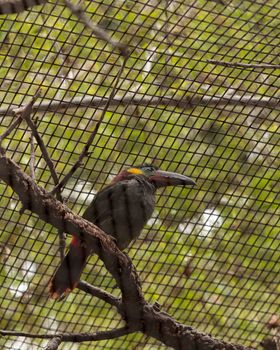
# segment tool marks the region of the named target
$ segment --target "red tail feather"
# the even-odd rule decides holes
[[[80,244],[79,240],[73,237],[68,254],[67,254],[57,270],[50,283],[49,293],[52,298],[57,299],[67,295],[69,292],[75,288],[79,281],[88,256],[89,255],[86,248]]]

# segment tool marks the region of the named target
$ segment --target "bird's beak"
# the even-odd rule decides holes
[[[188,177],[187,176],[176,173],[158,170],[157,170],[155,174],[154,175],[150,177],[150,179],[156,186],[157,187],[178,186],[184,186],[188,185],[192,186],[196,185],[195,181]]]

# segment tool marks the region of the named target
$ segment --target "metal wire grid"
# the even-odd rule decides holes
[[[93,145],[93,153],[62,192],[70,207],[80,214],[92,198],[92,193],[100,189],[125,165],[152,161],[164,168],[192,175],[198,181],[198,188],[191,190],[172,189],[159,193],[157,209],[140,238],[127,250],[140,274],[147,300],[162,303],[162,308],[180,321],[224,339],[257,347],[263,338],[274,334],[267,324],[279,311],[279,208],[277,176],[279,166],[278,109],[269,107],[218,105],[214,107],[198,106],[181,109],[169,105],[143,106],[137,105],[110,107]],[[275,2],[214,2],[194,1],[188,4],[184,2],[85,2],[86,10],[95,22],[112,31],[115,37],[128,43],[132,51],[117,95],[143,96],[142,102],[150,96],[167,96],[171,102],[187,96],[250,96],[279,97],[279,70],[247,70],[215,66],[206,62],[207,58],[228,61],[235,60],[247,63],[279,63],[279,4]],[[3,108],[22,103],[39,86],[44,88],[44,100],[55,102],[87,96],[107,96],[120,65],[119,57],[109,46],[91,37],[60,4],[49,4],[13,17],[3,17],[1,59]],[[103,330],[120,326],[120,317],[109,306],[75,290],[62,304],[49,301],[46,286],[59,262],[57,234],[50,227],[28,213],[18,215],[19,203],[9,189],[2,189],[1,212],[2,234],[1,301],[1,329],[31,330],[39,333],[58,330],[71,332]],[[71,107],[53,112],[39,112],[38,129],[43,136],[50,155],[56,161],[58,174],[63,174],[76,159],[100,115],[101,107]],[[10,155],[24,167],[29,160],[30,144],[27,130],[22,124],[5,143]],[[83,275],[85,280],[118,295],[113,281],[96,258],[92,256]],[[139,334],[115,340],[97,342],[96,348],[165,348],[158,343]],[[43,348],[44,343],[32,339],[0,340],[4,349]],[[49,189],[52,181],[40,152],[36,152],[36,180]],[[89,349],[93,344],[63,345],[65,349]],[[1,118],[2,131],[12,121],[8,116]]]

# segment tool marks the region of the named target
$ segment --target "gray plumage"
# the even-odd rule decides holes
[[[147,221],[152,215],[155,205],[155,189],[154,185],[150,183],[142,176],[135,176],[126,178],[126,180],[114,183],[106,187],[98,193],[90,205],[86,210],[83,216],[86,219],[94,223],[105,232],[115,238],[117,246],[121,249],[125,249],[130,243],[138,237]]]
[[[155,205],[155,194],[156,187],[143,176],[132,175],[121,181],[113,183],[107,186],[95,195],[94,199],[84,213],[83,217],[87,220],[95,224],[105,232],[115,238],[117,246],[121,249],[125,249],[131,242],[137,238],[147,221],[152,215]],[[79,244],[76,239],[72,240],[69,251],[56,272],[50,284],[50,295],[54,298],[58,298],[66,294],[75,287],[79,280],[87,259],[91,252],[90,244],[80,238]]]
[[[130,168],[119,173],[114,179],[112,183],[97,193],[94,199],[84,213],[83,217],[96,225],[106,233],[114,238],[118,247],[122,250],[138,237],[147,221],[152,215],[155,205],[155,192],[157,188],[171,186],[182,186],[189,185],[193,186],[195,182],[186,176],[175,173],[163,171],[149,165],[143,165]],[[65,295],[75,287],[79,281],[81,274],[86,263],[87,257],[92,253],[90,245],[86,238],[81,236],[78,238],[74,236],[70,245],[69,251],[60,265],[50,283],[50,296],[54,298],[59,298],[63,295]]]

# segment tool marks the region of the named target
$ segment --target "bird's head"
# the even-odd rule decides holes
[[[116,182],[124,180],[128,178],[132,178],[138,176],[144,177],[148,181],[153,184],[156,188],[171,186],[180,186],[178,185],[184,186],[188,185],[195,186],[195,181],[188,177],[174,172],[163,171],[152,165],[144,164],[145,165],[135,166],[123,170],[114,178],[113,182]]]

